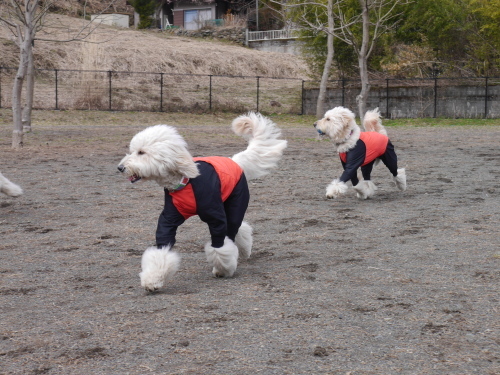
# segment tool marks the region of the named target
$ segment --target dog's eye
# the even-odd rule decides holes
[[[142,151],[138,151],[138,154],[141,155],[145,154],[145,152],[141,150]]]

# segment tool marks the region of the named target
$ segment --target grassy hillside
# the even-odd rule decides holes
[[[300,57],[287,54],[264,52],[254,50],[228,42],[173,36],[167,33],[158,31],[142,31],[105,26],[100,27],[83,41],[62,42],[74,37],[87,24],[83,19],[57,14],[50,14],[43,30],[38,33],[35,48],[36,68],[43,68],[130,71],[162,72],[167,73],[243,75],[253,76],[307,78],[307,67]],[[17,66],[18,50],[8,30],[0,27],[0,66],[10,67]]]

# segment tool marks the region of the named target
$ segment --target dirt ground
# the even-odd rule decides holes
[[[428,374],[472,374],[491,375],[500,373],[499,285],[500,159],[500,126],[392,127],[388,129],[402,165],[407,168],[408,191],[397,191],[387,170],[380,164],[372,176],[379,189],[374,199],[359,201],[351,188],[346,196],[336,200],[325,199],[325,186],[340,173],[341,165],[329,141],[319,141],[310,122],[278,123],[290,144],[277,171],[250,184],[252,198],[246,220],[255,228],[252,258],[241,262],[233,279],[214,279],[202,249],[209,237],[206,225],[194,217],[179,228],[176,249],[182,257],[181,269],[160,293],[148,294],[140,288],[139,278],[141,253],[154,242],[156,223],[163,204],[163,189],[149,182],[129,183],[115,168],[127,150],[129,139],[145,126],[160,122],[145,114],[110,114],[106,120],[93,120],[94,113],[76,112],[55,126],[37,112],[33,134],[27,134],[24,150],[11,151],[9,113],[3,110],[0,117],[0,171],[26,190],[20,198],[0,197],[0,374]],[[221,155],[230,156],[246,147],[245,142],[231,133],[229,115],[197,117],[192,123],[183,123],[176,114],[160,114],[161,122],[177,125],[190,146],[193,156]]]

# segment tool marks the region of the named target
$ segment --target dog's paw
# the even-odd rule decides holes
[[[362,199],[363,200],[367,199],[375,194],[375,192],[377,189],[376,185],[371,181],[370,180],[364,181],[365,180],[361,181],[357,184],[357,185],[353,187],[356,192],[357,196],[358,199]]]
[[[337,179],[335,179],[327,186],[326,191],[326,197],[329,199],[333,199],[339,197],[347,192],[348,188],[348,187],[345,183],[340,181]]]
[[[207,261],[213,265],[213,269],[212,272],[215,277],[232,277],[237,267],[238,257],[238,249],[232,240],[226,237],[223,246],[219,248],[215,248],[211,246],[211,243],[207,243],[205,246],[205,252],[207,257]]]
[[[397,170],[397,176],[395,176],[393,177],[394,181],[396,184],[397,188],[401,191],[405,191],[407,186],[406,183],[406,179],[405,168],[401,168]]]
[[[156,247],[149,247],[143,254],[141,262],[142,272],[140,273],[141,285],[145,290],[152,293],[158,291],[163,286],[166,279],[174,275],[178,270],[180,263],[180,257],[175,253],[170,251],[170,247],[165,247],[161,249],[157,249]]]

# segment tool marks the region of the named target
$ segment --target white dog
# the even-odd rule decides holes
[[[141,285],[148,291],[154,291],[162,287],[165,281],[178,270],[180,261],[179,256],[170,250],[174,244],[177,228],[188,218],[195,215],[208,224],[212,240],[204,246],[208,262],[213,266],[213,274],[217,277],[231,277],[236,269],[239,254],[247,258],[251,255],[252,241],[252,228],[243,220],[249,201],[249,193],[247,181],[264,176],[277,165],[287,145],[287,141],[279,139],[281,132],[273,122],[259,114],[252,112],[234,119],[232,129],[236,134],[248,139],[248,148],[230,158],[216,156],[193,159],[184,140],[173,127],[166,125],[158,125],[147,128],[134,136],[130,143],[130,153],[123,158],[118,167],[119,171],[126,174],[132,183],[141,179],[155,181],[165,189],[165,207],[159,218],[156,234],[156,246],[148,248],[144,253],[142,259]]]
[[[380,160],[385,164],[391,173],[398,189],[402,191],[406,190],[406,180],[405,169],[397,167],[397,157],[392,144],[387,136],[387,132],[381,122],[380,115],[378,108],[365,114],[363,122],[366,131],[362,132],[356,123],[354,113],[343,107],[336,107],[326,112],[323,118],[314,123],[315,127],[319,134],[328,136],[333,142],[340,157],[344,171],[338,179],[334,179],[327,187],[326,195],[329,199],[338,197],[346,193],[348,189],[346,183],[350,179],[359,199],[366,199],[373,195],[377,188],[371,180],[371,172],[374,165]],[[359,181],[357,175],[357,168],[361,168],[363,180]]]
[[[15,197],[19,196],[23,194],[23,191],[21,187],[16,184],[12,182],[0,173],[0,192],[10,196]]]

